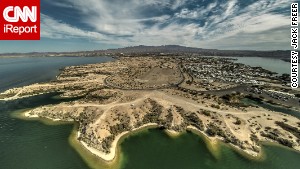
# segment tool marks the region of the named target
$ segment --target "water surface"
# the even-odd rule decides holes
[[[55,76],[59,74],[59,69],[63,68],[67,66],[88,64],[95,63],[103,62],[113,60],[109,57],[24,57],[20,58],[0,58],[0,93],[10,88],[24,86],[35,83],[40,82],[44,82],[55,79]]]
[[[282,112],[280,113],[288,114],[292,116],[297,117],[299,120],[300,118],[300,113],[299,111],[293,110],[280,106],[273,105],[269,103],[262,101],[258,101],[246,98],[241,101],[246,104],[254,105],[265,108],[265,109],[277,112]]]
[[[205,141],[200,137],[192,133],[185,133],[176,138],[169,137],[166,133],[158,129],[150,129],[148,131],[126,138],[121,145],[122,151],[125,157],[125,161],[122,168],[125,169],[295,169],[299,168],[300,162],[300,153],[276,146],[264,146],[263,149],[265,156],[265,160],[251,160],[242,155],[228,146],[223,144],[219,144],[219,151],[217,156],[213,156],[211,152],[207,147]]]
[[[266,58],[258,57],[230,57],[238,60],[234,61],[237,63],[240,63],[254,67],[256,67],[258,66],[270,71],[278,73],[279,75],[285,73],[286,73],[290,74],[291,70],[291,66],[290,63],[283,61],[279,59]]]
[[[89,167],[86,164],[74,149],[70,145],[68,139],[73,128],[73,124],[55,125],[46,125],[38,121],[26,121],[18,119],[12,116],[13,113],[20,110],[33,108],[44,105],[51,104],[55,104],[68,100],[52,98],[57,94],[47,94],[45,95],[32,97],[9,102],[0,101],[0,169],[62,169],[66,168],[79,169],[84,169]],[[27,58],[0,58],[0,91],[3,91],[7,89],[55,79],[55,76],[59,74],[59,69],[68,66],[102,62],[112,60],[112,58],[106,57],[87,57],[83,58],[77,57],[29,57]]]
[[[262,161],[249,160],[227,146],[221,145],[219,151],[220,156],[214,156],[207,147],[204,139],[191,133],[186,133],[177,138],[171,138],[162,131],[157,129],[154,129],[136,134],[125,139],[121,144],[121,151],[124,158],[124,163],[122,163],[124,169],[231,169],[295,169],[299,167],[300,163],[300,153],[285,148],[274,146],[265,146],[266,159]],[[73,124],[53,125],[46,125],[39,121],[28,121],[17,119],[12,116],[16,111],[33,108],[43,105],[59,103],[63,101],[69,101],[54,98],[55,94],[47,94],[43,95],[18,100],[5,102],[0,101],[0,169],[84,169],[89,168],[76,151],[70,145],[68,139],[73,129]],[[0,59],[0,92],[9,88],[53,79],[58,73],[60,68],[70,65],[75,65],[105,61],[110,60],[110,58],[102,59],[104,58],[61,58],[24,58]]]

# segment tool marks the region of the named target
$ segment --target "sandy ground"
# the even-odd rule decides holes
[[[260,108],[250,108],[245,112],[236,109],[230,108],[227,110],[221,110],[206,106],[205,104],[201,104],[179,96],[171,96],[161,91],[152,91],[151,93],[143,91],[138,91],[132,92],[128,91],[124,94],[128,93],[131,97],[133,92],[137,99],[130,101],[120,102],[116,101],[108,104],[82,103],[77,103],[70,105],[65,103],[55,106],[39,108],[32,110],[33,115],[29,115],[29,112],[25,113],[27,117],[38,117],[38,112],[46,111],[54,113],[58,112],[63,113],[75,109],[87,110],[82,107],[89,107],[90,110],[101,109],[102,114],[92,121],[89,126],[91,130],[97,137],[104,138],[108,135],[109,127],[118,124],[118,120],[112,120],[120,116],[113,112],[121,112],[125,115],[134,118],[133,115],[142,110],[145,113],[141,108],[146,106],[145,99],[150,98],[154,100],[166,110],[174,105],[184,107],[188,111],[197,111],[201,109],[215,112],[214,119],[199,114],[199,118],[204,122],[204,126],[210,123],[215,123],[216,119],[222,121],[221,127],[225,127],[224,131],[232,133],[237,138],[243,142],[245,146],[249,148],[254,145],[250,138],[250,134],[255,134],[262,142],[267,140],[258,134],[266,128],[270,126],[277,129],[282,132],[282,137],[287,138],[292,135],[273,124],[277,121],[281,121],[285,118],[288,119],[289,123],[295,126],[299,120],[291,116],[285,115],[281,113],[273,112]],[[107,161],[111,161],[115,157],[116,147],[120,138],[132,131],[138,130],[149,125],[154,125],[151,123],[122,133],[117,135],[111,145],[110,152],[107,154],[92,147],[87,146],[87,144],[82,141],[81,142],[88,150]],[[250,149],[246,148],[243,151],[254,156],[259,154]],[[176,131],[172,130],[168,130],[168,133],[174,136],[180,134]],[[209,137],[212,141],[217,140],[223,140],[223,137]],[[188,126],[188,129],[194,129],[206,135],[205,133],[192,126]],[[234,124],[237,118],[242,121],[240,125],[236,125]],[[174,119],[172,124],[180,124],[180,119],[179,122]],[[299,150],[299,146],[294,146],[295,149]],[[297,137],[293,137],[294,142],[296,142]],[[141,120],[142,116],[137,117],[137,119]],[[137,121],[132,120],[133,125]],[[64,120],[62,119],[53,118],[56,120]],[[260,130],[256,130],[258,126]]]
[[[150,123],[142,126],[131,131],[127,131],[122,133],[117,136],[116,137],[112,144],[110,149],[110,153],[107,154],[100,151],[92,147],[89,147],[85,142],[81,141],[80,141],[85,148],[95,155],[106,161],[111,161],[116,157],[117,147],[120,139],[131,132],[137,131],[150,126],[157,126],[157,124],[155,123]],[[77,135],[78,137],[80,136],[80,132],[79,131]]]
[[[108,63],[69,67],[65,68],[63,72],[58,76],[57,81],[43,84],[35,84],[19,88],[11,89],[1,94],[0,96],[8,96],[1,99],[4,100],[14,100],[20,98],[54,91],[59,92],[63,92],[62,96],[68,97],[77,96],[85,96],[75,101],[53,105],[42,106],[29,111],[25,112],[25,116],[29,118],[34,118],[41,117],[51,119],[55,121],[77,121],[80,125],[77,136],[84,138],[79,142],[92,153],[107,161],[112,161],[116,155],[116,149],[120,139],[127,134],[146,127],[150,125],[156,125],[151,120],[164,123],[160,124],[167,128],[167,133],[173,136],[177,136],[180,132],[192,129],[200,133],[206,135],[212,142],[227,139],[220,135],[210,136],[206,133],[208,129],[211,129],[213,124],[230,139],[236,138],[239,141],[234,146],[253,156],[257,156],[260,152],[260,141],[267,141],[276,142],[260,135],[262,132],[271,133],[275,133],[281,138],[293,142],[293,148],[300,151],[300,144],[296,135],[286,130],[275,124],[276,121],[284,122],[300,131],[300,121],[295,117],[277,112],[274,112],[261,108],[250,107],[246,108],[238,108],[218,102],[219,96],[208,97],[204,95],[192,94],[180,90],[175,87],[165,86],[168,82],[175,83],[183,77],[173,60],[168,64],[159,59],[154,61],[149,58],[125,58],[120,60]],[[113,135],[115,138],[109,142],[109,153],[104,152],[108,149],[102,147],[106,139]],[[113,86],[105,84],[106,77],[112,77],[110,82]],[[202,129],[197,128],[193,123],[202,124]],[[137,85],[133,88],[139,90],[127,89],[132,84]],[[161,77],[159,74],[161,70],[166,70]],[[165,80],[168,75],[172,75],[171,79]],[[251,140],[254,135],[258,141]],[[164,86],[168,89],[159,89]],[[113,85],[119,85],[115,89]],[[220,105],[218,108],[212,105]]]

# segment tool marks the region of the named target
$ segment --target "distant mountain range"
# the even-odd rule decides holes
[[[10,57],[33,56],[99,56],[108,55],[123,56],[121,55],[130,56],[147,56],[170,55],[177,56],[184,55],[189,55],[212,56],[221,56],[252,57],[265,57],[274,58],[285,59],[285,60],[290,58],[290,51],[286,50],[284,51],[280,50],[274,51],[266,51],[244,50],[227,50],[207,49],[188,47],[176,45],[151,46],[145,46],[141,45],[139,46],[135,46],[115,49],[99,50],[91,51],[69,52],[48,52],[40,53],[36,52],[32,53],[12,53],[0,54],[0,57]]]
[[[243,50],[225,50],[209,49],[197,48],[174,45],[154,46],[147,46],[139,45],[141,46],[125,47],[126,48],[112,49],[99,51],[99,52],[118,53],[129,54],[133,55],[152,54],[180,54],[178,55],[185,54],[196,54],[204,56],[251,56],[264,57],[285,58],[290,58],[290,51],[284,51],[280,50],[274,51],[265,51]]]

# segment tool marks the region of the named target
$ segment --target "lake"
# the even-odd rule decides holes
[[[59,103],[62,100],[55,99],[51,99],[54,95],[48,94],[41,96],[36,96],[29,98],[6,102],[0,101],[0,166],[1,169],[43,169],[66,168],[81,169],[88,168],[86,164],[73,148],[70,145],[68,139],[73,128],[73,124],[53,125],[46,125],[39,121],[28,121],[15,118],[12,114],[16,111],[35,107],[43,105]]]
[[[279,112],[293,116],[298,118],[299,120],[300,118],[300,112],[295,110],[293,110],[280,106],[273,105],[269,103],[263,101],[259,101],[246,98],[241,101],[247,105],[252,105],[262,107],[268,110],[273,111]]]
[[[45,82],[56,78],[54,77],[59,74],[59,69],[68,66],[77,65],[88,64],[108,61],[113,59],[109,57],[23,57],[21,58],[0,58],[0,92],[4,92],[3,91],[13,87],[18,87],[27,85],[39,82]]]
[[[300,161],[300,153],[295,152],[281,147],[273,146],[264,146],[263,149],[265,156],[265,160],[251,160],[245,157],[224,144],[220,144],[217,150],[217,155],[213,155],[204,140],[206,140],[192,133],[185,133],[178,137],[172,138],[162,131],[157,129],[151,129],[139,134],[126,138],[121,145],[122,151],[124,154],[124,160],[123,169],[295,169],[299,167]]]
[[[74,149],[70,145],[68,139],[70,134],[73,129],[73,124],[55,125],[46,125],[38,121],[25,121],[12,117],[12,113],[19,110],[37,107],[43,105],[58,103],[65,100],[54,99],[52,94],[48,95],[36,96],[30,98],[7,102],[0,101],[0,168],[7,169],[38,169],[65,168],[80,169],[89,168],[86,164]],[[33,57],[27,57],[23,58],[0,58],[0,92],[10,88],[23,86],[39,82],[43,82],[55,79],[55,76],[59,74],[59,69],[67,66],[103,62],[113,60],[109,57]]]
[[[255,67],[259,66],[267,70],[278,73],[279,74],[283,74],[285,73],[290,74],[291,72],[291,64],[287,62],[283,61],[279,59],[266,58],[258,57],[230,57],[238,60],[234,61],[236,63],[241,63],[247,65],[251,65],[249,66]]]
[[[187,132],[176,138],[170,137],[163,131],[158,129],[149,129],[130,136],[124,139],[120,146],[123,159],[121,165],[123,169],[188,169],[257,169],[291,169],[298,168],[300,164],[300,153],[278,146],[272,146],[268,145],[264,146],[265,158],[263,161],[251,160],[245,157],[227,145],[220,144],[217,152],[212,153],[204,138],[198,136],[192,133]],[[15,118],[15,115],[27,109],[49,104],[55,104],[66,100],[54,97],[56,94],[44,94],[46,95],[36,96],[8,102],[0,101],[0,169],[7,169],[84,169],[89,168],[88,164],[83,160],[79,154],[70,144],[68,140],[70,135],[73,130],[74,124],[47,125],[40,121],[28,121]],[[2,91],[12,87],[27,85],[32,83],[41,82],[53,79],[59,73],[59,69],[65,66],[109,61],[111,58],[102,57],[80,58],[68,57],[46,58],[12,58],[0,59],[0,73],[1,77],[0,86],[0,90]]]

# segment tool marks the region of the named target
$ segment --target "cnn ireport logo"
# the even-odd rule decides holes
[[[0,16],[0,40],[40,40],[40,0],[0,0],[0,12],[3,16]]]

